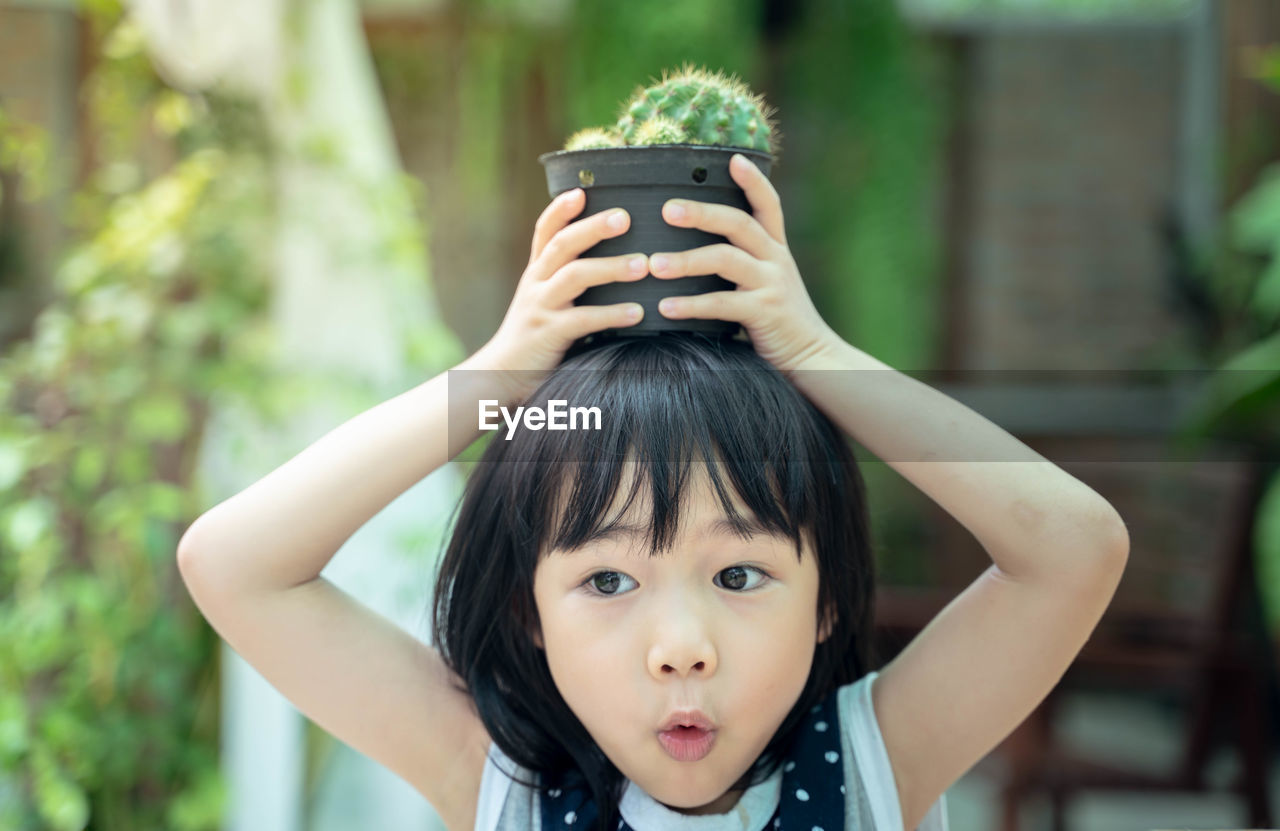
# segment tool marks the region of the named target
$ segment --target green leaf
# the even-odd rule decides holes
[[[177,520],[185,517],[189,509],[187,493],[181,488],[167,482],[154,482],[146,489],[146,511],[150,518],[166,520]]]
[[[1274,318],[1280,314],[1280,233],[1277,233],[1276,246],[1270,263],[1255,287],[1252,303],[1255,310],[1269,320]]]
[[[105,474],[107,459],[106,451],[99,445],[92,444],[81,447],[75,454],[71,474],[72,482],[76,487],[86,491],[92,490],[102,483]]]
[[[24,452],[18,439],[7,437],[0,437],[0,491],[6,490],[16,485],[21,479],[26,470],[26,461]]]
[[[1199,399],[1192,403],[1179,431],[1179,438],[1184,441],[1209,434],[1219,425],[1227,423],[1248,423],[1260,413],[1267,413],[1275,409],[1280,401],[1280,331],[1270,337],[1250,346],[1228,360],[1219,369],[1214,371]]]
[[[1275,91],[1280,92],[1280,47],[1274,46],[1264,47],[1245,47],[1242,51],[1242,59],[1246,66],[1245,76],[1261,81]]]
[[[27,751],[29,744],[27,705],[22,695],[16,690],[0,691],[0,767],[8,768],[23,754]]]
[[[13,550],[22,551],[34,546],[38,540],[52,529],[55,517],[55,508],[51,501],[42,498],[28,500],[14,506],[0,522],[0,532]]]
[[[1280,474],[1276,474],[1269,482],[1258,507],[1258,520],[1254,529],[1257,577],[1268,630],[1273,634],[1274,638],[1280,639]]]
[[[83,790],[67,777],[48,751],[37,745],[33,760],[34,786],[37,808],[41,817],[56,831],[80,831],[87,826],[89,817],[89,806],[87,797]]]
[[[218,768],[210,767],[201,770],[198,780],[172,800],[166,812],[166,826],[174,831],[215,831],[219,827],[228,796],[228,787]]]
[[[1258,184],[1238,201],[1228,220],[1232,241],[1242,250],[1269,254],[1275,249],[1280,238],[1280,164],[1271,164],[1260,173]]]
[[[129,428],[131,437],[142,441],[173,442],[183,437],[190,423],[185,403],[179,395],[170,391],[158,391],[150,394],[134,405],[130,413]]]

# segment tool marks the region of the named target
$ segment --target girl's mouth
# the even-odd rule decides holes
[[[706,756],[714,743],[716,731],[696,727],[678,726],[669,730],[658,732],[658,738],[665,751],[677,761],[698,761]]]

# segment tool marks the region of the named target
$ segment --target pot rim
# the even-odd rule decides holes
[[[777,165],[777,157],[767,152],[755,149],[735,146],[682,143],[675,144],[631,145],[619,147],[589,148],[573,150],[561,150],[544,153],[538,156],[537,160],[544,165],[550,160],[564,157],[581,156],[587,159],[593,155],[613,153],[624,151],[678,150],[687,151],[706,151],[716,154],[729,154],[738,153]]]

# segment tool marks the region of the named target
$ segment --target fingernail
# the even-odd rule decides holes
[[[647,261],[645,256],[638,256],[631,259],[628,264],[631,273],[635,275],[641,275],[645,273],[647,269]]]
[[[673,220],[681,220],[685,218],[687,212],[685,207],[682,204],[675,202],[668,203],[666,208],[668,217]]]
[[[615,230],[620,230],[625,226],[626,220],[626,213],[622,210],[617,210],[611,214],[608,220],[608,225]]]
[[[675,311],[677,305],[675,300],[668,298],[660,301],[659,306],[659,311],[663,313],[671,313]]]
[[[740,154],[734,154],[731,159],[731,162],[738,164],[741,167],[745,165],[749,164],[749,160],[746,159],[746,157]]]
[[[635,320],[640,318],[643,310],[641,306],[637,304],[632,304],[625,309],[625,317],[628,319]]]
[[[657,255],[651,258],[651,264],[652,268],[655,273],[666,271],[670,263],[669,258],[663,255]]]

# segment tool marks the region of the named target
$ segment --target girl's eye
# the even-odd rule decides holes
[[[583,583],[583,587],[588,589],[588,594],[608,596],[619,594],[618,587],[622,580],[633,580],[620,572],[612,571],[601,571],[593,574]],[[592,587],[596,591],[591,591]]]
[[[724,586],[736,592],[749,591],[759,587],[768,576],[761,570],[751,566],[739,566],[728,567],[719,573],[724,576]],[[760,580],[754,584],[748,584],[749,579],[752,572],[760,576]]]
[[[750,566],[732,566],[721,571],[717,576],[723,575],[722,585],[737,594],[757,589],[769,576],[760,569]],[[636,582],[626,575],[615,571],[600,571],[591,575],[583,582],[582,587],[587,594],[594,596],[615,596],[626,593],[619,588],[623,581]],[[753,573],[759,577],[753,584],[750,579]]]

